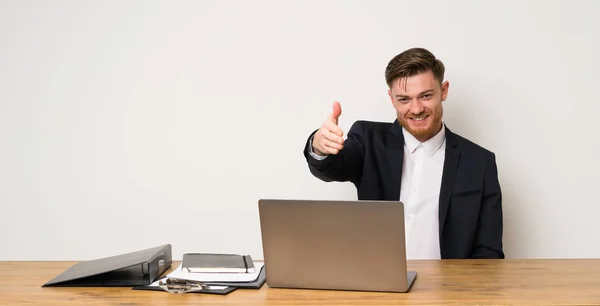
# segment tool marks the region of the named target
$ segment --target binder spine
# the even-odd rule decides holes
[[[171,266],[172,262],[172,249],[170,245],[169,245],[148,262],[148,272],[149,282],[153,282]]]

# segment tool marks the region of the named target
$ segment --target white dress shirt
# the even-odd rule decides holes
[[[445,125],[440,132],[426,142],[421,143],[403,128],[404,141],[404,156],[400,200],[405,205],[405,221],[406,251],[407,259],[440,259],[438,210],[439,212],[439,198],[445,155]]]
[[[445,126],[443,125],[439,133],[427,141],[422,143],[403,128],[404,142],[404,155],[400,199],[405,208],[405,237],[407,259],[441,259],[439,240],[439,221],[438,217],[440,188],[445,157]],[[328,156],[318,156],[312,150],[312,139],[310,140],[309,155],[318,160],[323,160]]]

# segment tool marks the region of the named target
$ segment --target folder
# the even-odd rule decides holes
[[[198,282],[189,280],[190,288],[184,289],[183,287],[182,292],[216,294],[225,295],[237,289],[260,289],[266,281],[266,275],[264,265],[262,265],[257,277],[255,279],[248,281],[206,281]],[[149,285],[139,286],[134,287],[133,290],[142,290],[165,291],[167,290],[159,285],[160,281],[164,282],[171,276],[179,277],[181,274],[172,273],[163,277]],[[198,288],[196,290],[192,287]],[[186,279],[180,279],[184,281]],[[181,269],[180,265],[179,269]]]
[[[166,244],[160,246],[124,254],[77,263],[43,285],[42,287],[55,287],[59,286],[70,287],[111,287],[148,285],[152,283],[162,275],[172,265],[172,248],[170,244]]]
[[[215,286],[217,285],[201,285],[197,284],[194,286],[189,286],[189,284],[187,288],[181,288],[179,293],[201,293],[210,294],[225,295],[239,288],[236,287],[223,285]],[[168,291],[168,290],[160,286],[158,282],[166,282],[169,277],[164,277],[149,285],[139,286],[131,288],[134,290],[139,290],[162,291]],[[186,285],[181,285],[183,287]]]

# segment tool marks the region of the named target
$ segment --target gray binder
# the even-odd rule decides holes
[[[170,244],[115,256],[97,259],[78,263],[74,265],[43,285],[42,287],[60,286],[81,287],[112,287],[149,285],[161,276],[172,264],[172,248]]]

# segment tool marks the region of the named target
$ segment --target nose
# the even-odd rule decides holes
[[[414,99],[412,103],[411,104],[410,112],[414,114],[419,114],[423,112],[424,111],[424,107],[422,103],[419,99]]]

